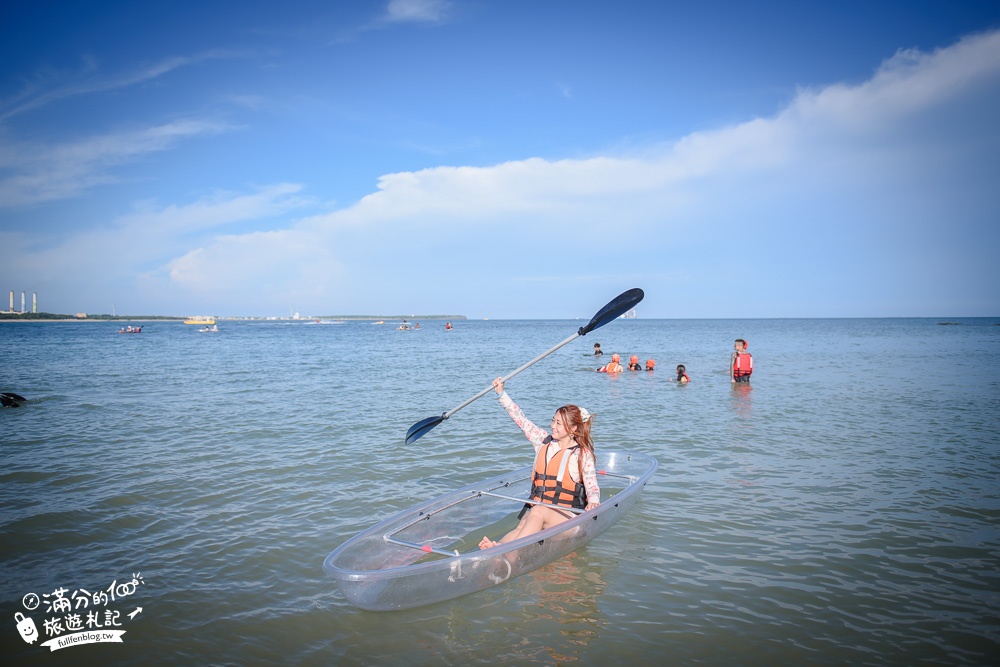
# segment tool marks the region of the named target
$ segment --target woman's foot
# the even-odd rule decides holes
[[[482,550],[497,546],[501,543],[490,540],[488,537],[484,537],[479,544],[479,548]]]

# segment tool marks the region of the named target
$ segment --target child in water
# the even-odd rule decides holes
[[[689,382],[690,380],[689,376],[687,375],[685,366],[683,364],[679,364],[676,369],[676,378],[670,378],[670,381],[676,381],[682,384]]]
[[[486,549],[536,533],[563,522],[575,515],[559,507],[589,510],[600,506],[600,490],[596,476],[596,462],[593,443],[590,435],[592,416],[584,409],[574,405],[561,406],[555,413],[551,422],[551,435],[528,420],[520,409],[505,392],[502,377],[492,382],[501,404],[535,448],[531,499],[535,503],[527,503],[519,516],[520,523],[497,542],[485,536],[479,544],[480,549]]]
[[[594,356],[601,356],[603,355],[603,351],[601,349],[600,343],[594,343],[594,353],[593,351]]]
[[[747,351],[748,343],[743,339],[736,339],[734,343],[734,351],[731,356],[730,371],[731,383],[749,383],[751,375],[753,371],[753,362],[752,357]]]
[[[655,360],[651,359],[646,360],[645,369],[647,371],[651,371],[655,370]]]
[[[637,355],[632,355],[629,360],[628,370],[638,371],[643,369],[642,368],[639,363],[639,359]]]

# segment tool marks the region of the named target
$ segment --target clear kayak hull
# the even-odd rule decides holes
[[[634,505],[646,483],[658,467],[657,459],[641,453],[609,452],[599,454],[598,466],[602,505],[544,531],[482,551],[477,544],[484,535],[497,539],[516,525],[518,513],[529,495],[531,471],[529,467],[450,492],[397,514],[356,535],[328,555],[322,567],[335,578],[342,593],[354,606],[375,611],[406,609],[444,601],[494,586],[544,565],[584,545],[608,529]]]

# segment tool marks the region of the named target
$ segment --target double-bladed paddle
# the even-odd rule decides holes
[[[584,335],[608,323],[630,310],[643,299],[645,293],[639,288],[634,288],[624,292],[600,309],[586,325],[580,328],[574,334],[515,370],[501,379],[505,382],[550,354],[579,337]],[[458,411],[486,394],[492,389],[492,385],[453,409],[440,415],[424,419],[411,426],[406,433],[405,444],[411,444]]]

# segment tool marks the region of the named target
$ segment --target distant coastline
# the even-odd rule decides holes
[[[0,312],[0,323],[8,322],[183,322],[189,316],[133,315],[93,315],[77,316],[65,314],[41,313],[18,313]],[[314,316],[242,316],[214,317],[219,321],[313,321],[317,319],[326,320],[360,321],[401,320],[417,321],[422,320],[451,320],[460,321],[467,320],[466,315],[316,315]]]

